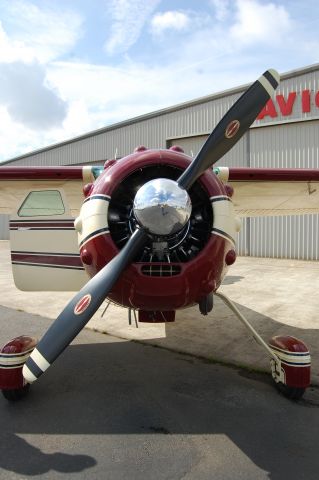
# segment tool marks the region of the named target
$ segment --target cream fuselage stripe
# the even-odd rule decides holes
[[[213,221],[212,234],[215,234],[229,241],[235,246],[236,224],[233,204],[230,197],[223,195],[215,196],[209,198],[211,202],[213,211]]]
[[[109,195],[97,194],[89,197],[84,201],[78,218],[75,222],[75,227],[78,232],[78,237],[79,247],[83,247],[88,241],[101,235],[109,234],[108,217],[108,211],[110,199]]]

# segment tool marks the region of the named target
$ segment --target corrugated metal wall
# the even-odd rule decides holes
[[[0,215],[0,240],[8,240],[9,238],[9,215]]]
[[[163,148],[175,144],[183,146],[186,153],[196,155],[204,139],[240,95],[243,89],[236,89],[148,115],[91,133],[86,136],[17,159],[13,165],[67,165],[72,164],[103,163],[106,159],[124,156],[132,152],[137,145],[143,144],[152,148]],[[290,92],[295,91],[297,95],[294,104],[292,114],[288,117],[282,114],[275,101],[277,118],[266,117],[255,122],[252,128],[222,160],[221,164],[227,166],[276,167],[318,167],[319,151],[318,131],[319,125],[319,96],[314,96],[319,87],[319,65],[284,76],[277,93],[283,95],[286,102]],[[265,218],[249,219],[245,220],[238,240],[238,250],[241,255],[311,259],[318,259],[319,253],[317,243],[319,223],[318,216]],[[313,107],[311,112],[302,112],[301,92],[308,89]]]
[[[319,120],[302,122],[252,129],[250,133],[250,152],[249,163],[250,167],[313,168],[319,168],[319,144],[318,140]],[[306,216],[274,217],[254,218],[250,220],[250,255],[275,258],[289,258],[311,260],[319,259],[318,236],[318,228],[319,220],[318,215],[308,215]]]

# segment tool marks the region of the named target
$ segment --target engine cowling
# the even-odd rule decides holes
[[[232,203],[227,190],[212,171],[207,170],[188,192],[192,206],[190,218],[182,228],[170,234],[149,233],[149,241],[130,267],[125,270],[109,295],[110,299],[118,304],[136,309],[170,311],[197,303],[204,297],[218,288],[227,270],[227,264],[234,261],[236,223]],[[140,188],[151,180],[161,178],[176,180],[189,164],[192,159],[177,150],[142,150],[116,161],[107,162],[104,171],[92,186],[86,188],[86,197],[75,225],[79,235],[79,243],[81,259],[88,274],[92,277],[111,260],[126,243],[138,225],[133,206],[134,199]]]

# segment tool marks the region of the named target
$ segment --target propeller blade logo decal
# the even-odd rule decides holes
[[[235,136],[237,133],[240,127],[240,122],[237,120],[232,120],[228,125],[225,131],[225,137],[229,139]]]
[[[74,313],[75,315],[79,315],[83,313],[88,307],[90,305],[91,301],[92,298],[90,294],[88,294],[84,296],[79,300],[74,309]]]

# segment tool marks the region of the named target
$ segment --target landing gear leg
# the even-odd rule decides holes
[[[268,345],[248,321],[241,313],[233,302],[225,295],[219,292],[213,293],[220,298],[233,312],[237,317],[251,333],[259,345],[261,345],[270,357],[270,360],[272,377],[278,390],[285,396],[290,399],[297,400],[301,398],[307,388],[310,384],[310,371],[311,365],[310,354],[305,344],[299,339],[289,336],[282,336],[272,337]]]

